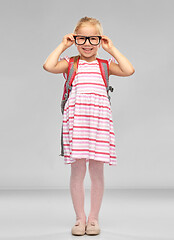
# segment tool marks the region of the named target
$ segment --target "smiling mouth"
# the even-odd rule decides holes
[[[90,51],[94,48],[81,48],[85,51]]]

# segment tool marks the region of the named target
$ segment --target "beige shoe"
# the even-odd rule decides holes
[[[100,234],[100,228],[98,223],[93,221],[94,222],[91,222],[87,223],[86,230],[86,234],[89,235],[96,235]]]
[[[84,224],[79,221],[77,221],[75,225],[73,227],[71,231],[72,235],[74,235],[81,236],[85,234],[85,224]]]

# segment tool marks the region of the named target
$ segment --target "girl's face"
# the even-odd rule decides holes
[[[97,46],[91,44],[89,41],[89,39],[87,39],[85,43],[82,45],[77,45],[76,43],[77,49],[79,52],[80,56],[82,60],[85,60],[89,62],[96,60],[97,52],[101,44],[100,42]],[[90,24],[88,24],[80,28],[76,34],[78,37],[78,35],[83,36],[88,36],[86,37],[93,36],[100,36],[100,35],[96,27]]]

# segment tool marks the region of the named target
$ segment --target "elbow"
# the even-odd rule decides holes
[[[127,70],[123,72],[122,70],[123,75],[121,75],[126,77],[130,76],[134,74],[135,70],[133,67],[128,67],[130,68],[126,69]]]
[[[135,73],[135,69],[133,67],[131,74],[131,75]]]
[[[45,64],[43,65],[43,69],[49,72],[50,71],[49,67]]]
[[[47,70],[46,65],[44,63],[43,68],[45,70]]]
[[[135,70],[133,67],[129,72],[128,76],[129,76],[134,74]]]

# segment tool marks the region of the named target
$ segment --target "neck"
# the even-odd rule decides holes
[[[96,60],[96,55],[94,56],[92,56],[88,58],[89,57],[80,56],[80,59],[83,60],[88,61],[86,62],[91,62]]]

